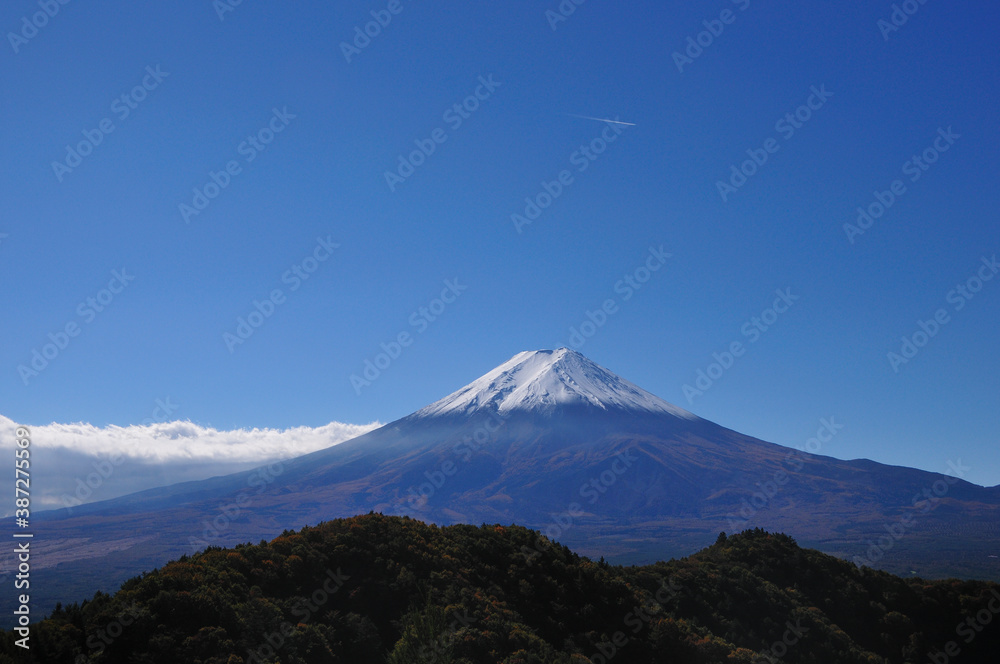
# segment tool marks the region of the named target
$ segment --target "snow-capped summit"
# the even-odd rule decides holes
[[[573,350],[562,348],[555,350],[524,351],[452,394],[414,413],[415,417],[452,416],[467,416],[483,409],[503,413],[514,411],[547,411],[556,406],[581,405],[607,410],[623,410],[644,413],[669,414],[683,419],[698,420],[696,416],[661,399],[612,373]]]

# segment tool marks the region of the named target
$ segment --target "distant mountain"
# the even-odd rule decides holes
[[[161,663],[416,664],[753,664],[764,661],[791,664],[891,664],[959,661],[965,664],[992,664],[1000,647],[1000,631],[989,625],[1000,611],[1000,586],[984,582],[905,580],[799,547],[792,538],[756,530],[717,538],[714,545],[688,558],[641,567],[615,567],[583,558],[537,532],[511,525],[433,527],[412,519],[372,514],[287,532],[269,542],[226,549],[216,547],[128,581],[115,595],[98,594],[85,604],[64,606],[31,631],[32,661],[41,664],[88,661]],[[21,661],[12,633],[0,637],[0,662]]]
[[[415,413],[359,437],[324,450],[253,471],[160,488],[78,508],[35,515],[37,556],[32,571],[37,611],[114,586],[134,574],[210,545],[226,545],[272,537],[283,530],[373,510],[438,523],[517,523],[537,528],[582,553],[621,562],[646,562],[688,554],[712,543],[719,532],[758,527],[788,533],[807,545],[858,563],[906,574],[1000,579],[1000,530],[1000,487],[983,488],[953,477],[862,460],[844,461],[788,449],[734,432],[667,403],[568,349],[520,354],[455,393]],[[826,420],[824,438],[835,435],[838,423]]]

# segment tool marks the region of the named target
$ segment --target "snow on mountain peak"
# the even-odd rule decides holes
[[[647,413],[663,413],[686,419],[698,419],[695,415],[673,405],[610,372],[577,352],[567,348],[523,352],[452,394],[418,411],[414,415],[420,417],[466,415],[485,409],[505,413],[516,410],[529,411],[546,411],[556,406],[583,405],[608,410],[623,410]]]

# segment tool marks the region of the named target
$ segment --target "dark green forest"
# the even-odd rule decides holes
[[[977,581],[903,579],[799,547],[791,537],[755,530],[718,538],[716,544],[688,558],[639,567],[620,567],[583,557],[531,530],[514,526],[435,526],[407,518],[369,514],[285,533],[271,542],[210,549],[127,581],[115,595],[99,593],[84,603],[58,607],[49,618],[31,626],[30,653],[14,645],[15,633],[4,633],[0,662],[178,664],[277,664],[608,664],[687,664],[777,662],[808,664],[994,662],[1000,649],[1000,625],[992,623],[1000,609],[1000,585]]]

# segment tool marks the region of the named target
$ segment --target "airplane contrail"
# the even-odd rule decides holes
[[[604,122],[623,125],[630,126],[638,126],[635,124],[621,121],[602,118],[593,117],[574,114],[565,114],[571,117],[575,117],[578,118]]]

